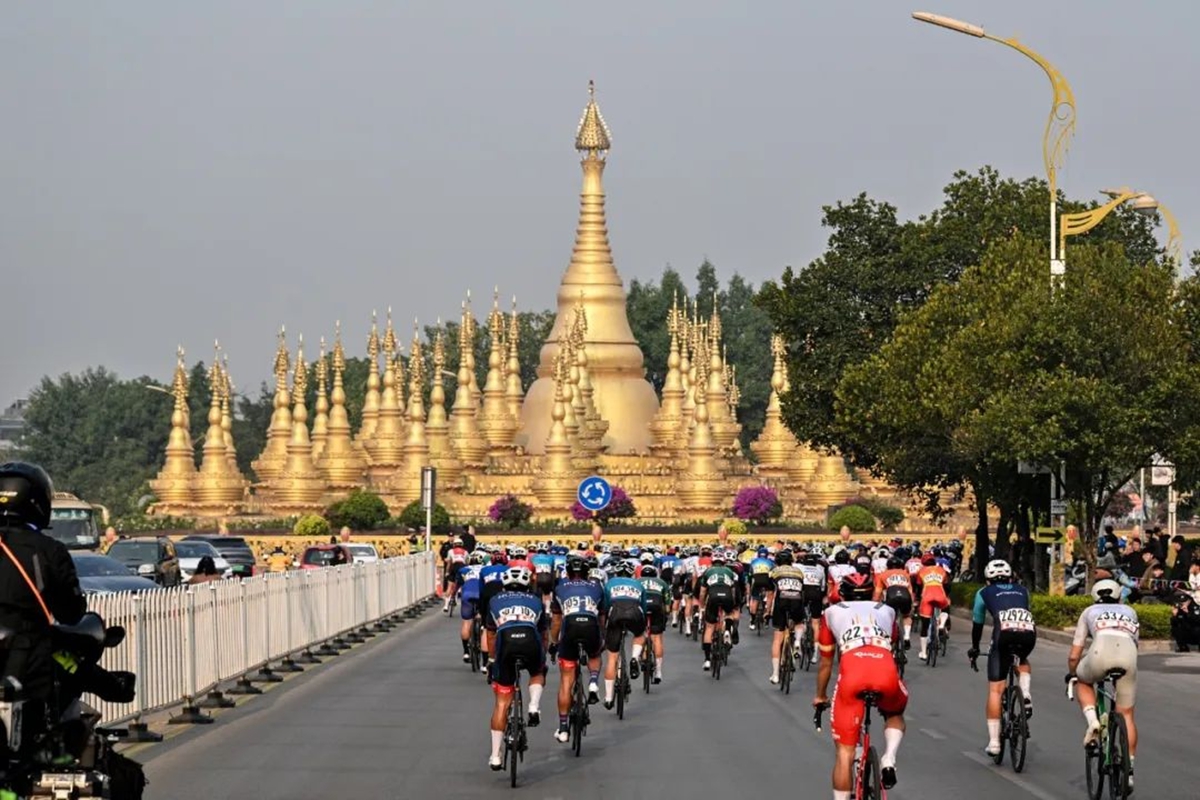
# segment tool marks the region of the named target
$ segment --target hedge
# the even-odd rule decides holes
[[[1031,609],[1037,626],[1049,629],[1073,629],[1084,609],[1093,604],[1091,596],[1054,596],[1040,593],[1030,595]],[[1170,639],[1171,606],[1162,604],[1146,604],[1140,603],[1133,606],[1141,624],[1140,636],[1145,639]],[[973,606],[975,594],[983,586],[977,583],[953,583],[950,588],[951,599],[954,605],[969,609]]]

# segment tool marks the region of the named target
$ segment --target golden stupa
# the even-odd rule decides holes
[[[360,487],[380,494],[395,514],[419,497],[421,469],[430,465],[438,470],[439,501],[458,519],[481,519],[498,496],[511,493],[531,503],[542,520],[568,518],[581,479],[600,473],[635,499],[640,522],[712,521],[727,515],[741,487],[766,484],[776,488],[790,520],[822,520],[830,504],[843,502],[863,490],[836,454],[820,454],[795,438],[783,423],[779,404],[788,391],[782,339],[772,338],[772,389],[762,433],[749,445],[757,464],[747,459],[742,449],[737,367],[726,358],[722,319],[716,311],[703,320],[689,297],[673,304],[664,323],[671,336],[661,399],[645,376],[644,357],[627,320],[625,289],[614,265],[608,237],[602,176],[612,142],[592,88],[574,142],[582,156],[583,186],[573,253],[558,288],[556,321],[542,347],[535,383],[522,387],[517,308],[507,316],[499,310],[498,289],[486,321],[490,342],[484,383],[480,387],[473,358],[478,325],[468,296],[462,306],[457,342],[447,342],[440,325],[427,348],[415,334],[407,361],[400,355],[390,308],[381,337],[374,313],[367,347],[369,366],[361,426],[352,432],[346,411],[345,356],[338,324],[330,361],[323,347],[315,366],[317,396],[311,430],[305,396],[309,372],[301,351],[297,353],[293,387],[287,386],[291,362],[282,330],[275,360],[275,406],[264,451],[254,463],[257,480],[250,498],[230,456],[227,375],[214,377],[214,385],[226,387],[214,403],[200,471],[187,432],[187,379],[180,352],[174,384],[175,407],[165,466],[153,484],[160,500],[156,512],[200,516],[219,509],[229,515],[241,501],[248,513],[279,518],[319,509]],[[457,346],[459,366],[452,396],[443,384],[447,346]],[[882,497],[886,487],[868,478],[866,491]]]

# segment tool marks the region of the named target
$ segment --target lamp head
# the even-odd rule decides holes
[[[1155,214],[1159,207],[1159,203],[1153,196],[1143,193],[1130,201],[1132,208],[1138,212],[1148,216]]]
[[[980,38],[984,37],[985,33],[982,27],[948,17],[925,12],[913,12],[914,19]]]

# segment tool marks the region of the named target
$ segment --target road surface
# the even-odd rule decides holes
[[[752,796],[828,797],[833,748],[827,732],[814,732],[810,702],[816,673],[801,674],[788,697],[769,684],[768,638],[745,635],[718,683],[702,672],[700,648],[668,630],[665,679],[649,698],[636,689],[623,722],[597,705],[580,759],[553,740],[557,667],[550,671],[541,727],[533,730],[518,789],[509,789],[507,773],[492,773],[485,764],[489,750],[487,720],[493,695],[482,679],[461,662],[456,623],[432,610],[420,619],[301,676],[221,717],[217,722],[136,753],[147,765],[151,800],[306,800],[310,798],[590,798],[739,797],[752,787]],[[1015,776],[1008,764],[996,768],[983,756],[985,679],[965,663],[966,632],[958,619],[948,658],[932,670],[917,662],[910,664],[908,730],[900,752],[893,800],[967,797],[976,800],[1083,798],[1082,715],[1062,694],[1067,647],[1042,642],[1035,652],[1033,736],[1024,773]],[[1200,694],[1200,657],[1164,654],[1142,656],[1137,707],[1141,733],[1136,796],[1148,798],[1200,796],[1200,758],[1195,715]]]

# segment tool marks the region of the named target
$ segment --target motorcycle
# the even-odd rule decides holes
[[[140,800],[146,782],[140,765],[117,752],[114,746],[123,733],[99,726],[100,713],[80,699],[85,692],[114,703],[133,701],[136,678],[133,673],[110,671],[98,665],[104,650],[120,645],[126,633],[121,626],[106,627],[101,617],[90,611],[75,625],[54,625],[51,630],[53,685],[48,700],[28,698],[17,676],[20,658],[10,649],[15,633],[0,628],[0,647],[5,663],[0,685],[0,800],[75,800],[79,798],[107,798],[113,800]]]

